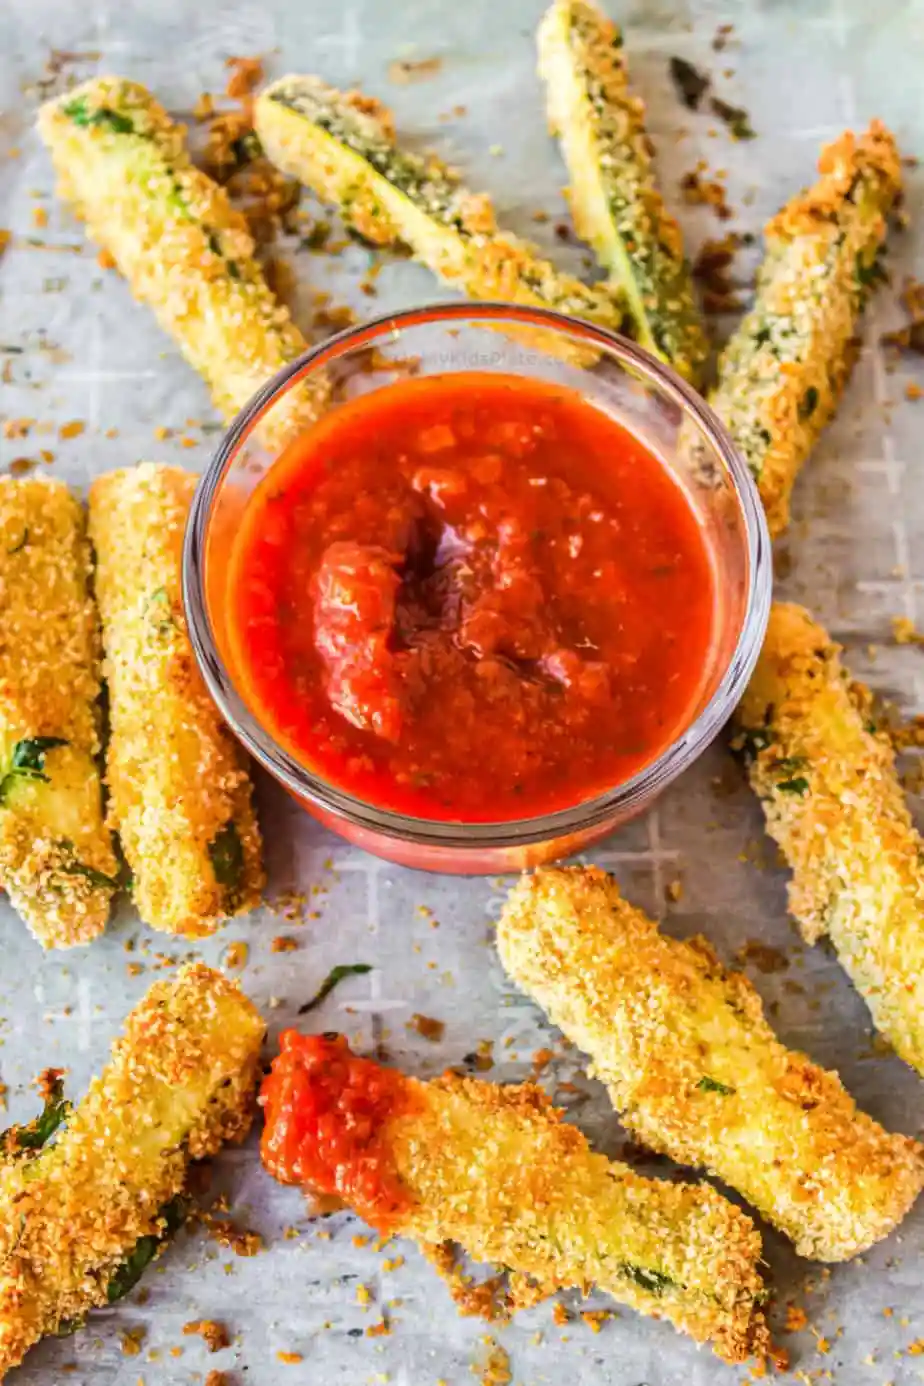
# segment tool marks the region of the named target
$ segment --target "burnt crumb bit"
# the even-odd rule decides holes
[[[229,1219],[218,1218],[210,1213],[203,1213],[201,1220],[210,1236],[222,1246],[232,1249],[236,1255],[243,1257],[252,1257],[262,1250],[263,1244],[262,1237],[257,1233],[236,1227]]]
[[[761,973],[766,975],[786,971],[789,966],[789,960],[782,951],[755,939],[749,939],[735,952],[735,961],[742,966],[752,963]]]
[[[210,1370],[205,1379],[204,1386],[231,1386],[231,1377],[225,1372],[217,1370]]]
[[[738,249],[753,242],[753,237],[748,233],[729,232],[723,238],[706,240],[696,257],[693,267],[693,275],[701,287],[704,311],[709,315],[717,315],[739,312],[744,306],[739,291],[746,286],[737,282],[732,277],[731,272]]]
[[[184,1336],[198,1335],[202,1338],[209,1352],[214,1353],[222,1350],[230,1346],[231,1340],[228,1330],[223,1323],[213,1320],[204,1319],[191,1321],[183,1325],[183,1332]]]
[[[712,207],[717,217],[723,221],[731,219],[733,212],[727,202],[726,190],[720,181],[702,177],[708,166],[700,160],[695,168],[683,176],[680,185],[684,201],[691,205],[702,205]]]
[[[415,1012],[407,1024],[406,1028],[413,1030],[429,1041],[438,1042],[443,1038],[446,1026],[444,1022]]]

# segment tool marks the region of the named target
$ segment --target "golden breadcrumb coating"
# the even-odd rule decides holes
[[[0,1380],[40,1338],[82,1319],[88,1311],[109,1301],[111,1280],[140,1239],[163,1234],[162,1210],[184,1187],[189,1161],[215,1153],[225,1141],[241,1141],[250,1127],[264,1026],[259,1014],[234,983],[199,962],[183,969],[174,979],[157,982],[127,1019],[124,1035],[114,1043],[111,1060],[53,1140],[40,1151],[0,1162]]]
[[[893,750],[887,735],[877,733],[828,633],[801,606],[774,604],[762,653],[735,719],[739,730],[736,744],[746,755],[751,783],[761,800],[770,834],[778,842],[793,873],[789,889],[790,909],[809,943],[828,933],[844,967],[869,1006],[876,1027],[904,1059],[924,1075],[924,842],[914,827],[895,767]]]
[[[709,343],[694,301],[690,268],[685,259],[680,228],[666,209],[656,182],[643,102],[629,93],[626,57],[619,29],[590,0],[555,0],[538,26],[539,72],[544,81],[551,132],[558,136],[570,176],[569,200],[578,235],[591,244],[600,262],[622,287],[638,341],[695,384],[709,355]]]
[[[522,880],[509,895],[498,925],[498,949],[506,971],[592,1061],[591,1072],[603,1082],[623,1120],[644,1144],[684,1164],[704,1167],[744,1195],[767,1219],[788,1234],[801,1255],[830,1262],[850,1258],[890,1232],[904,1216],[924,1184],[924,1149],[908,1137],[890,1134],[857,1107],[837,1076],[782,1045],[766,1022],[759,996],[744,975],[726,972],[705,938],[680,941],[661,934],[655,923],[623,899],[613,879],[597,868],[544,869]]]
[[[106,673],[110,694],[111,737],[106,761],[110,822],[119,835],[133,878],[133,899],[143,920],[158,929],[193,936],[211,933],[224,917],[249,910],[259,902],[263,881],[260,837],[252,805],[251,787],[243,753],[225,726],[200,677],[188,637],[181,599],[181,547],[196,477],[175,468],[146,463],[99,477],[90,489],[90,535],[97,554],[96,592],[101,614]]]
[[[320,1057],[313,1075],[297,1069],[287,1081],[284,1053],[264,1087],[263,1100],[269,1104],[263,1154],[269,1170],[284,1178],[299,1177],[299,1164],[288,1164],[299,1129],[299,1107],[316,1082],[308,1129],[322,1111],[324,1141],[308,1148],[309,1169],[324,1173],[323,1193],[359,1199],[385,1181],[391,1191],[380,1224],[385,1232],[415,1239],[427,1255],[440,1263],[447,1243],[455,1243],[478,1262],[495,1263],[511,1274],[509,1307],[516,1309],[567,1286],[587,1291],[593,1285],[647,1315],[663,1317],[731,1362],[765,1352],[770,1344],[760,1306],[765,1296],[759,1272],[761,1238],[750,1219],[706,1184],[683,1184],[651,1179],[591,1151],[583,1134],[565,1122],[540,1089],[530,1084],[503,1087],[449,1073],[425,1083],[361,1059],[362,1075]],[[366,1131],[353,1094],[378,1079],[389,1084],[389,1102]]]
[[[118,867],[102,807],[98,700],[100,693],[99,638],[96,614],[88,589],[89,554],[82,508],[63,483],[48,480],[0,478],[0,884],[43,947],[67,947],[87,942],[105,930]]]
[[[527,243],[499,230],[489,197],[466,190],[455,173],[433,155],[421,156],[398,148],[390,112],[373,99],[356,92],[343,93],[313,76],[285,76],[262,92],[255,105],[255,126],[268,157],[284,172],[297,178],[324,200],[337,204],[347,224],[377,245],[407,244],[417,258],[446,282],[478,298],[552,308],[618,331],[623,319],[623,298],[605,286],[591,287],[558,270]]]
[[[765,227],[766,257],[759,273],[756,302],[729,342],[720,360],[718,385],[709,399],[744,455],[759,488],[772,537],[778,536],[789,523],[789,502],[795,479],[824,427],[832,419],[855,358],[857,323],[872,286],[886,277],[882,264],[888,215],[901,192],[901,164],[894,137],[882,123],[875,120],[860,138],[848,131],[821,152],[817,184],[792,199]]]
[[[230,420],[275,373],[306,350],[308,345],[284,306],[273,297],[254,258],[254,244],[244,219],[231,205],[226,191],[191,164],[182,127],[174,124],[144,86],[120,78],[100,76],[43,105],[37,122],[59,176],[59,191],[86,223],[88,235],[110,254],[138,300],[150,307],[193,367],[203,376],[222,415]],[[261,439],[274,450],[315,421],[328,398],[328,382],[316,372],[310,381],[286,392],[259,425]]]

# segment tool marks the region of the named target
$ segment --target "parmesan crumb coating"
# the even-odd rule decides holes
[[[825,425],[832,419],[853,363],[858,320],[872,286],[887,277],[882,263],[888,216],[901,192],[901,166],[894,137],[880,121],[874,121],[862,137],[848,131],[821,152],[818,182],[788,203],[765,228],[766,257],[759,273],[755,303],[728,344],[720,360],[718,385],[709,400],[740,448],[758,484],[772,538],[788,526],[790,496],[796,477]]]
[[[474,297],[551,308],[617,331],[623,322],[623,297],[607,287],[590,287],[558,270],[531,245],[499,230],[489,197],[466,190],[455,173],[433,155],[421,156],[398,148],[390,112],[373,99],[356,92],[343,93],[312,76],[287,76],[265,89],[255,104],[255,126],[268,157],[284,172],[293,175],[323,199],[337,205],[348,226],[376,245],[406,244],[420,261],[446,282]]]
[[[53,481],[0,479],[0,885],[43,947],[67,947],[87,942],[105,930],[118,867],[102,808],[98,699],[100,694],[99,639],[95,609],[88,591],[89,552],[82,509],[63,483]]]
[[[214,1154],[225,1141],[241,1141],[250,1127],[264,1025],[256,1010],[234,983],[202,964],[192,964],[171,980],[157,982],[127,1019],[124,1036],[113,1045],[112,1058],[54,1140],[34,1155],[25,1154],[0,1165],[0,1380],[41,1337],[80,1323],[89,1310],[110,1301],[114,1274],[143,1238],[156,1238],[164,1232],[161,1211],[184,1187],[189,1161]]]
[[[737,713],[737,745],[747,759],[751,784],[763,804],[768,830],[780,846],[793,874],[789,889],[789,906],[807,941],[814,942],[827,933],[851,979],[868,1004],[877,1029],[907,1062],[924,1075],[924,843],[913,825],[895,767],[893,749],[886,735],[877,733],[839,658],[839,648],[803,607],[775,603],[759,661]]]
[[[888,1133],[857,1107],[836,1076],[782,1045],[766,1022],[758,994],[743,975],[725,971],[705,938],[683,942],[662,935],[653,922],[623,899],[614,881],[598,868],[546,869],[522,880],[510,894],[498,925],[498,947],[505,970],[592,1061],[591,1072],[607,1085],[612,1103],[642,1143],[686,1165],[702,1166],[734,1188],[793,1240],[800,1255],[829,1262],[850,1258],[890,1232],[903,1217],[924,1185],[924,1151],[913,1139]]]
[[[589,0],[555,0],[538,28],[539,72],[545,83],[550,129],[559,139],[570,177],[569,200],[578,234],[592,246],[598,258],[623,290],[639,343],[695,383],[699,378],[709,353],[709,343],[694,302],[690,267],[685,259],[680,228],[667,211],[656,185],[650,142],[646,132],[644,103],[629,93],[626,61],[620,30]]]
[[[180,567],[183,533],[197,477],[174,468],[146,463],[99,477],[90,488],[90,535],[97,554],[96,593],[101,614],[106,674],[110,695],[111,734],[106,765],[111,826],[118,832],[133,878],[133,898],[142,919],[157,929],[192,936],[210,934],[224,917],[252,909],[259,901],[263,882],[260,838],[251,800],[251,785],[242,752],[223,723],[196,667],[182,608]]]
[[[386,1124],[385,1147],[411,1203],[389,1230],[414,1239],[427,1249],[451,1240],[477,1261],[497,1264],[531,1281],[538,1296],[571,1286],[586,1290],[593,1285],[641,1312],[666,1319],[698,1341],[711,1341],[719,1357],[738,1362],[767,1349],[767,1329],[759,1307],[764,1292],[758,1269],[762,1240],[750,1219],[706,1184],[683,1184],[645,1178],[624,1165],[592,1152],[583,1133],[566,1124],[541,1090],[530,1084],[503,1087],[449,1073],[432,1083],[409,1079],[409,1109]]]
[[[108,251],[139,301],[147,305],[209,387],[218,410],[230,420],[277,371],[307,350],[307,343],[284,307],[273,297],[253,256],[254,244],[243,217],[232,207],[225,190],[192,165],[184,141],[184,128],[173,123],[143,86],[117,77],[98,77],[41,107],[38,129],[50,151],[59,179],[59,191],[85,222],[89,237]],[[265,417],[258,431],[267,447],[279,449],[289,437],[311,425],[327,401],[328,383],[318,376],[289,391]]]

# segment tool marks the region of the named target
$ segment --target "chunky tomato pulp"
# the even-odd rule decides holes
[[[352,1054],[345,1039],[336,1035],[303,1035],[292,1029],[282,1032],[279,1052],[260,1090],[265,1122],[260,1155],[267,1171],[281,1182],[300,1184],[319,1194],[336,1196],[360,1213],[372,1225],[385,1231],[409,1204],[389,1150],[386,1129],[389,1120],[415,1110],[413,1083],[402,1074]]]
[[[700,696],[715,622],[715,584],[708,545],[689,500],[665,467],[626,428],[568,388],[519,377],[474,372],[408,380],[361,396],[336,410],[282,455],[249,501],[231,554],[227,618],[237,677],[252,710],[292,756],[328,781],[368,802],[419,817],[467,821],[514,820],[568,807],[617,785],[656,757],[679,733]]]

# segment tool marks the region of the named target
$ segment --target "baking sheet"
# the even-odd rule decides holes
[[[115,275],[101,270],[73,220],[52,198],[49,164],[31,127],[40,93],[105,70],[146,82],[173,111],[189,111],[201,90],[221,91],[227,56],[265,53],[269,74],[311,69],[342,85],[357,81],[395,106],[400,127],[441,151],[495,197],[504,223],[542,243],[562,266],[581,270],[581,249],[557,239],[564,171],[545,131],[532,39],[542,0],[407,0],[261,0],[7,0],[0,10],[0,224],[15,236],[0,264],[0,421],[36,419],[27,437],[0,436],[0,469],[52,452],[38,467],[84,488],[95,473],[146,458],[202,468],[216,439],[206,391]],[[181,1235],[131,1298],[94,1316],[84,1333],[37,1347],[15,1379],[23,1385],[193,1383],[219,1368],[236,1384],[462,1386],[488,1371],[490,1334],[509,1356],[511,1379],[522,1386],[578,1381],[591,1386],[727,1386],[749,1378],[657,1323],[622,1309],[597,1332],[578,1316],[562,1326],[543,1304],[502,1329],[458,1316],[443,1286],[410,1245],[356,1246],[364,1228],[347,1214],[311,1221],[300,1196],[263,1176],[253,1141],[218,1160],[212,1193],[225,1189],[235,1219],[264,1236],[263,1253],[246,1260],[194,1233]],[[271,897],[303,893],[296,920],[267,908],[197,947],[207,962],[222,964],[232,941],[249,945],[242,983],[269,1019],[271,1044],[335,963],[369,961],[375,971],[345,983],[313,1018],[320,1028],[342,1028],[361,1046],[384,1042],[402,1068],[428,1077],[492,1039],[497,1081],[529,1077],[536,1049],[556,1050],[541,1079],[600,1148],[618,1154],[625,1138],[606,1103],[535,1009],[507,984],[489,942],[504,883],[417,875],[365,856],[323,831],[264,779],[258,791],[268,841]],[[667,201],[682,215],[690,249],[730,228],[754,231],[811,174],[819,144],[849,123],[883,115],[909,154],[924,151],[920,90],[924,7],[918,0],[771,0],[737,4],[715,0],[610,0],[610,11],[625,24],[634,83],[648,101]],[[866,1012],[831,955],[802,946],[785,916],[785,877],[762,833],[758,806],[718,747],[663,798],[655,811],[604,843],[592,858],[615,872],[629,897],[679,935],[705,931],[726,959],[753,938],[785,953],[786,970],[751,974],[783,1039],[840,1071],[857,1100],[887,1125],[913,1133],[923,1125],[924,1089],[911,1071],[873,1046]],[[890,644],[889,617],[916,616],[924,583],[924,488],[916,443],[924,408],[903,395],[924,369],[903,363],[891,374],[875,342],[899,317],[894,289],[877,295],[850,392],[798,488],[782,593],[807,603],[849,647],[851,669],[909,710],[924,710],[924,652]],[[123,905],[105,938],[81,952],[44,955],[5,903],[0,903],[0,1070],[13,1120],[35,1111],[31,1080],[42,1065],[67,1066],[70,1091],[79,1095],[130,1009],[159,974],[186,955],[186,945],[144,929]],[[783,1335],[797,1380],[861,1386],[924,1380],[924,1360],[912,1347],[923,1331],[924,1203],[896,1235],[857,1262],[828,1271],[798,1260],[776,1234],[765,1236],[780,1324],[789,1300],[806,1309],[808,1327]],[[298,255],[299,281],[367,314],[445,296],[424,269],[388,260],[370,301],[358,288],[370,255],[352,244],[340,256]],[[709,69],[726,99],[746,107],[759,138],[735,145],[717,121],[682,110],[666,74],[673,53]],[[681,205],[678,181],[700,159],[726,171],[732,222]],[[920,262],[920,173],[908,169],[910,227],[895,244],[891,262],[896,284]],[[182,1325],[201,1317],[224,1321],[233,1346],[213,1356]],[[442,58],[430,80],[398,86],[387,75],[394,59]],[[446,1022],[438,1045],[405,1028],[415,1011]],[[123,1352],[123,1335],[144,1328],[138,1354]],[[710,47],[721,24],[735,26],[722,53]],[[55,78],[47,67],[51,49],[71,55]],[[83,421],[77,436],[59,438],[58,425]],[[294,939],[295,951],[272,951],[275,937]],[[385,1313],[391,1334],[366,1335]]]

